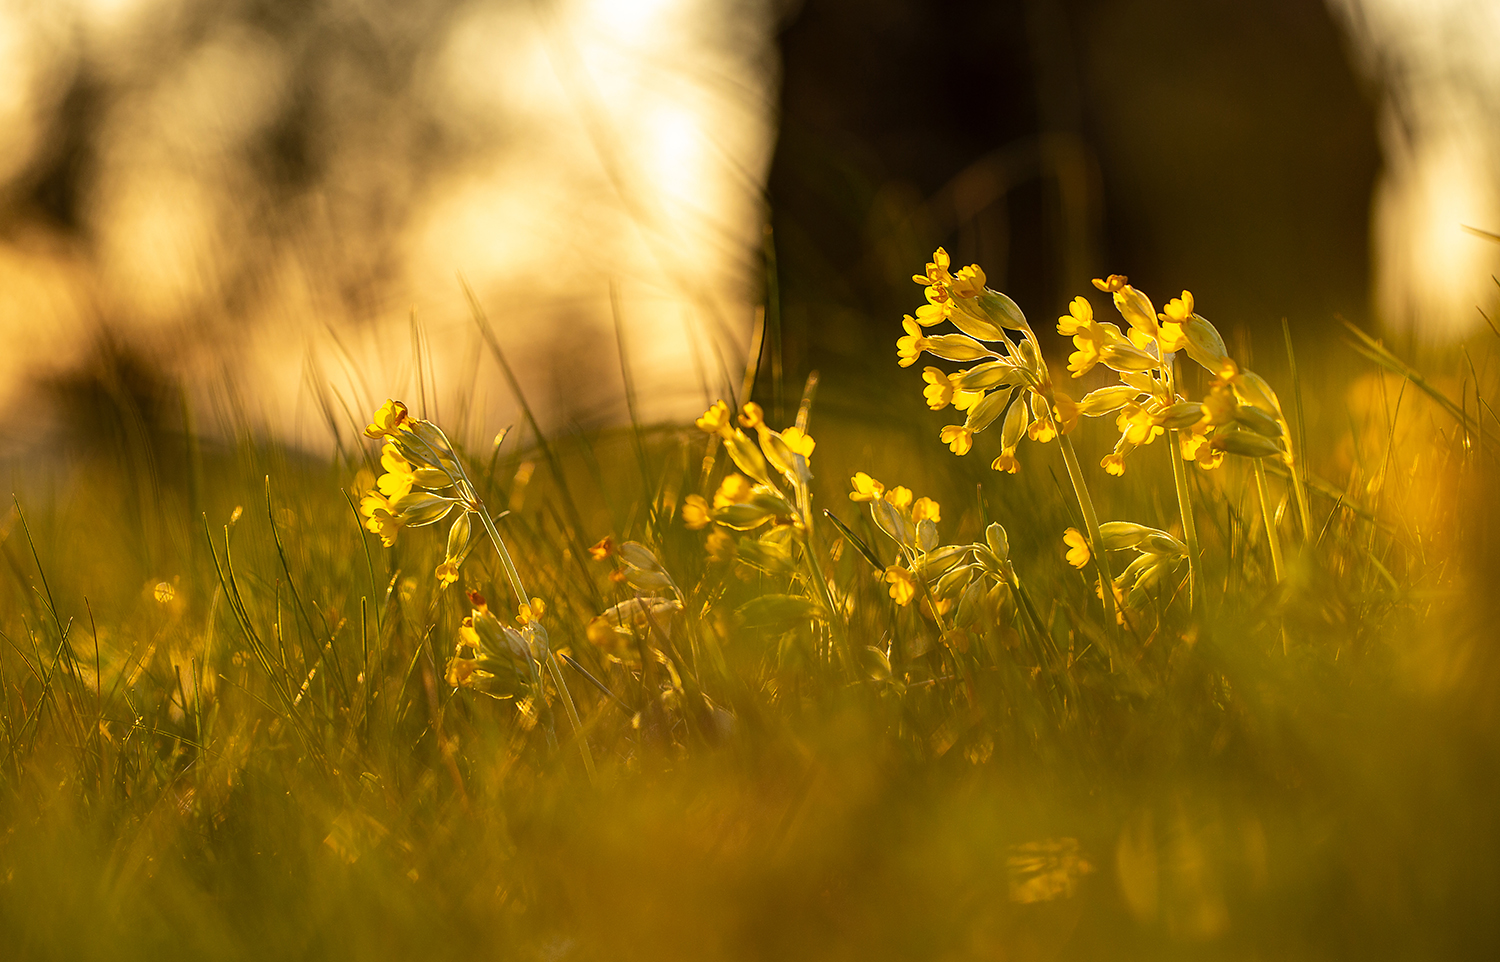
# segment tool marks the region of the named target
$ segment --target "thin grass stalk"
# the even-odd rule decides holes
[[[1292,440],[1293,433],[1290,425],[1282,417],[1281,424],[1286,445],[1286,461],[1293,488],[1293,499],[1296,503],[1300,521],[1303,527],[1304,541],[1311,541],[1314,537],[1310,511],[1310,506],[1300,460],[1300,452]],[[1256,459],[1257,472],[1263,476],[1265,471],[1259,459]]]
[[[547,668],[558,691],[578,743],[584,766],[591,783],[595,780],[596,774],[593,760],[576,706],[562,674],[560,665],[549,643],[544,645]],[[525,593],[524,584],[507,548],[485,506],[476,500],[478,514],[498,553],[519,603],[529,603],[529,596]]]
[[[1291,336],[1291,331],[1287,318],[1283,317],[1282,323],[1292,383],[1292,400],[1297,422],[1295,436],[1291,425],[1283,413],[1281,420],[1287,444],[1289,470],[1292,476],[1294,494],[1304,532],[1304,543],[1314,539],[1309,502],[1300,461],[1300,454],[1306,450],[1305,414],[1302,402],[1301,382]],[[1296,436],[1295,448],[1293,441]]]
[[[1103,548],[1097,515],[1070,438],[1065,434],[1059,434],[1058,439],[1080,508],[1083,514],[1097,571],[1101,579],[1100,588],[1107,625],[1106,630],[1113,635],[1118,633],[1118,625],[1113,585],[1113,577],[1106,554]]]
[[[1189,604],[1191,609],[1197,610],[1201,599],[1201,587],[1203,581],[1200,569],[1200,554],[1193,508],[1189,489],[1186,469],[1180,454],[1179,430],[1170,431],[1169,459],[1171,463],[1178,502],[1189,559]]]
[[[1265,528],[1272,558],[1274,576],[1278,585],[1284,580],[1284,565],[1282,552],[1275,526],[1275,516],[1271,506],[1269,488],[1262,459],[1256,457],[1252,461]]]

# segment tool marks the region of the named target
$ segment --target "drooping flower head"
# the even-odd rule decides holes
[[[410,418],[406,404],[389,398],[375,414],[371,424],[365,430],[365,436],[374,439],[395,437],[401,430],[409,425]]]

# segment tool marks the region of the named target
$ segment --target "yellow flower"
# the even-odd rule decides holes
[[[1083,331],[1092,331],[1096,325],[1093,315],[1091,304],[1082,296],[1077,296],[1069,305],[1070,314],[1059,317],[1057,328],[1059,334],[1066,336],[1071,336]]]
[[[974,264],[963,268],[953,275],[953,280],[948,285],[949,292],[956,297],[970,299],[978,296],[985,291],[986,277],[980,265]]]
[[[914,502],[912,508],[912,519],[914,523],[924,520],[930,520],[936,523],[940,521],[940,504],[929,497],[921,497]]]
[[[1019,471],[1019,462],[1014,455],[1015,448],[1005,448],[992,462],[991,467],[994,471],[1014,474]]]
[[[1069,564],[1078,569],[1082,569],[1090,562],[1092,555],[1087,541],[1078,529],[1069,526],[1065,532],[1063,539],[1068,548],[1066,559]]]
[[[1061,432],[1065,434],[1070,433],[1077,425],[1080,415],[1078,403],[1068,394],[1060,391],[1054,393],[1054,414],[1060,426]]]
[[[380,537],[384,546],[389,547],[394,545],[400,529],[405,523],[396,512],[389,499],[380,494],[372,492],[361,499],[360,512],[365,518],[365,528]]]
[[[1079,378],[1091,371],[1099,362],[1100,356],[1098,340],[1087,332],[1081,332],[1073,336],[1073,343],[1079,349],[1070,355],[1067,367],[1073,378]]]
[[[1216,426],[1226,424],[1234,420],[1238,407],[1238,403],[1233,392],[1225,383],[1215,383],[1202,403],[1205,416],[1205,425]]]
[[[607,536],[594,545],[588,548],[588,552],[592,560],[599,561],[605,560],[611,556],[614,552],[614,544],[611,537]]]
[[[394,500],[408,493],[415,482],[415,469],[404,457],[393,443],[387,441],[383,447],[381,462],[386,471],[377,481],[377,486],[381,493]]]
[[[780,433],[781,439],[793,453],[802,455],[805,459],[810,457],[815,447],[814,438],[804,433],[799,427],[793,426]]]
[[[1220,466],[1224,459],[1224,451],[1211,447],[1205,432],[1208,426],[1205,422],[1201,422],[1191,429],[1179,432],[1179,444],[1182,460],[1196,462],[1200,468],[1211,470]]]
[[[944,248],[939,247],[933,255],[933,262],[927,263],[925,275],[913,275],[913,279],[916,283],[924,285],[945,285],[951,280],[948,270],[951,260]]]
[[[1056,437],[1058,432],[1056,427],[1050,417],[1038,417],[1027,427],[1027,433],[1031,440],[1040,443],[1045,443]],[[1034,407],[1034,411],[1041,407],[1040,402]]]
[[[939,368],[929,366],[924,368],[923,378],[927,385],[924,389],[924,396],[930,409],[935,411],[945,409],[953,400],[955,392],[948,375]]]
[[[949,319],[952,314],[953,304],[946,287],[938,285],[926,288],[925,295],[928,303],[919,306],[915,313],[915,322],[924,327],[931,327]]]
[[[921,334],[921,330],[916,321],[908,314],[903,320],[903,328],[906,333],[897,342],[899,361],[900,366],[908,367],[915,363],[924,351],[924,339]]]
[[[1186,461],[1195,461],[1198,450],[1207,444],[1207,436],[1202,434],[1189,430],[1179,432],[1179,446],[1182,459]]]
[[[753,402],[745,402],[741,408],[741,412],[738,418],[738,423],[747,430],[761,427],[764,423],[764,413],[761,406]]]
[[[882,497],[885,491],[884,485],[864,472],[857,472],[850,481],[854,489],[849,495],[850,501],[861,502],[870,502],[878,500]]]
[[[718,400],[700,417],[695,422],[698,428],[706,433],[712,434],[716,433],[727,437],[733,432],[730,423],[730,413],[728,405],[722,400]]]
[[[445,680],[450,687],[471,687],[478,672],[476,659],[463,657],[456,651],[454,656],[449,659],[446,666]],[[465,646],[461,644],[457,647],[461,650]]]
[[[940,435],[940,440],[949,447],[954,454],[961,456],[966,455],[972,449],[974,432],[970,429],[963,425],[950,425],[942,428]]]
[[[1162,434],[1164,429],[1156,423],[1150,412],[1143,406],[1133,403],[1126,405],[1117,416],[1117,427],[1127,442],[1135,446],[1149,443]]]
[[[1164,311],[1158,315],[1159,320],[1166,322],[1174,322],[1180,325],[1190,319],[1194,313],[1194,299],[1192,293],[1184,289],[1181,298],[1172,298],[1166,306]]]
[[[916,594],[916,586],[914,578],[910,572],[897,566],[892,566],[886,569],[883,580],[890,585],[889,592],[891,597],[899,606],[908,606]]]
[[[1116,623],[1122,626],[1126,624],[1125,613],[1128,597],[1122,585],[1116,582],[1111,582],[1113,596],[1115,600],[1116,614]],[[1095,579],[1095,596],[1102,600],[1104,596],[1101,580]]]
[[[393,437],[409,422],[408,410],[404,402],[388,399],[376,413],[372,422],[365,430],[365,436],[374,439]]]
[[[461,510],[448,532],[444,559],[435,570],[435,575],[441,587],[446,587],[457,581],[460,560],[470,540],[471,526],[469,511]]]
[[[715,509],[749,501],[753,494],[753,485],[748,478],[736,473],[732,473],[724,477],[715,493],[712,504]]]
[[[962,390],[956,390],[953,395],[953,405],[956,410],[967,411],[980,401],[985,395],[985,391],[981,390],[968,391]]]
[[[1096,278],[1092,280],[1093,285],[1102,292],[1113,293],[1120,291],[1128,282],[1128,277],[1124,275],[1111,274],[1105,279]]]
[[[686,527],[692,530],[700,530],[708,525],[711,521],[708,504],[704,498],[696,494],[691,494],[686,496],[680,511],[680,515]]]
[[[546,604],[541,598],[533,597],[529,604],[524,603],[519,606],[516,621],[517,625],[523,627],[534,622],[539,622],[546,612]]]
[[[897,486],[885,494],[884,500],[899,510],[909,507],[913,502],[912,492],[904,486]]]
[[[1164,355],[1178,352],[1186,348],[1188,344],[1188,338],[1181,324],[1169,321],[1161,324],[1157,339],[1160,352]]]
[[[1128,322],[1133,330],[1137,330],[1154,338],[1158,330],[1157,313],[1149,298],[1144,294],[1126,283],[1113,294],[1114,303],[1119,312]]]
[[[1116,443],[1114,450],[1103,458],[1100,463],[1110,475],[1123,476],[1126,457],[1138,446],[1130,442],[1126,435],[1122,434]]]

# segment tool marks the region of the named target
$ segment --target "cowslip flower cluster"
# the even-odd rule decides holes
[[[1008,535],[998,522],[987,527],[984,542],[961,545],[941,545],[937,526],[941,519],[941,506],[929,497],[915,498],[905,486],[889,488],[863,471],[851,477],[850,501],[868,504],[876,526],[898,546],[899,560],[885,568],[882,577],[894,602],[904,607],[920,596],[924,613],[939,621],[952,612],[952,630],[982,630],[982,626],[1003,623],[1007,605],[1012,604],[1016,576],[1009,559]]]
[[[731,473],[724,478],[710,503],[702,495],[687,495],[679,513],[688,528],[696,530],[715,524],[738,531],[750,531],[769,521],[800,527],[804,522],[802,509],[811,475],[808,463],[817,442],[796,425],[777,433],[765,423],[763,409],[752,401],[742,405],[737,418],[732,418],[728,404],[720,399],[694,422],[702,432],[720,437],[734,462],[743,474]],[[752,442],[745,430],[755,431],[756,441]],[[781,485],[791,488],[790,498]]]
[[[1162,584],[1171,574],[1185,565],[1188,552],[1187,546],[1166,531],[1129,522],[1113,521],[1100,524],[1101,548],[1106,551],[1134,549],[1136,556],[1113,581],[1113,592],[1119,608],[1140,611],[1153,599],[1161,600],[1167,589],[1175,590],[1181,586],[1181,578]],[[1069,527],[1063,534],[1067,563],[1078,569],[1086,568],[1092,560],[1092,552],[1086,538],[1075,528]],[[1096,582],[1094,591],[1103,598],[1102,586]],[[1117,610],[1117,619],[1124,624],[1123,611]]]
[[[385,472],[377,479],[375,489],[362,496],[359,507],[366,529],[379,536],[386,547],[393,547],[401,530],[435,524],[452,515],[443,562],[438,565],[434,574],[443,586],[453,584],[472,537],[470,514],[477,506],[446,435],[432,422],[412,417],[405,403],[387,399],[364,432],[367,438],[384,441],[380,460]]]
[[[446,681],[450,686],[476,689],[495,694],[513,695],[522,691],[538,677],[538,664],[530,644],[522,632],[502,623],[490,610],[484,598],[477,592],[470,592],[471,612],[460,624],[455,649],[446,666]],[[537,598],[529,606],[523,605],[522,617],[518,619],[524,626],[533,620],[532,611],[542,605]]]
[[[888,584],[891,598],[900,606],[908,606],[918,593],[918,584],[913,571],[919,568],[918,559],[935,549],[938,541],[937,524],[941,519],[941,505],[929,497],[914,498],[911,490],[901,485],[887,490],[884,484],[864,472],[859,472],[851,478],[852,491],[848,494],[851,501],[870,504],[872,517],[878,528],[900,546],[909,565],[892,564],[883,571],[882,580]]]
[[[1043,443],[1074,429],[1079,411],[1071,396],[1056,390],[1035,335],[1020,308],[1007,295],[987,288],[985,274],[977,264],[952,271],[948,253],[939,247],[924,273],[912,278],[924,288],[926,303],[903,319],[904,336],[896,341],[900,365],[911,366],[925,354],[944,360],[973,365],[950,373],[934,365],[923,368],[924,397],[930,410],[942,410],[950,406],[968,415],[963,423],[942,427],[939,438],[955,455],[967,455],[973,448],[975,436],[999,422],[1001,451],[990,467],[1014,474],[1019,468],[1015,450],[1024,437]],[[944,323],[952,324],[957,333],[927,334],[925,329]]]
[[[1186,565],[1188,551],[1185,544],[1166,531],[1130,522],[1113,521],[1100,524],[1101,546],[1105,551],[1132,550],[1137,554],[1113,582],[1114,592],[1125,608],[1135,611],[1143,611],[1153,600],[1165,602],[1167,593],[1180,587],[1182,578],[1170,578]]]
[[[1096,320],[1092,305],[1084,296],[1075,297],[1056,326],[1059,333],[1072,338],[1075,349],[1067,367],[1075,379],[1102,365],[1118,373],[1120,382],[1091,392],[1077,402],[1078,413],[1092,418],[1114,413],[1119,437],[1114,449],[1100,463],[1112,475],[1122,475],[1129,453],[1176,429],[1181,457],[1209,470],[1221,465],[1225,452],[1253,458],[1280,455],[1283,418],[1278,400],[1266,381],[1229,358],[1222,338],[1214,326],[1195,311],[1194,297],[1187,289],[1158,313],[1149,297],[1131,285],[1123,274],[1093,280],[1093,285],[1109,295],[1128,329]],[[1174,358],[1181,351],[1216,377],[1210,396],[1202,402],[1190,400],[1177,391]]]

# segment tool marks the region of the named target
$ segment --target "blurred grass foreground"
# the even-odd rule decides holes
[[[334,460],[311,459],[245,430],[229,442],[125,432],[121,448],[17,465],[0,581],[0,926],[6,958],[1107,959],[1491,958],[1500,946],[1496,622],[1496,424],[1489,342],[1434,361],[1430,378],[1354,329],[1362,371],[1347,381],[1299,382],[1291,330],[1286,378],[1272,384],[1232,355],[1187,291],[1158,307],[1123,277],[1101,278],[1055,322],[1040,323],[940,250],[918,279],[923,305],[905,320],[898,359],[876,390],[908,395],[923,441],[806,388],[800,405],[775,412],[768,378],[755,366],[695,423],[547,436],[532,420],[480,447],[461,442],[498,428],[435,407],[430,384],[347,427]]]

